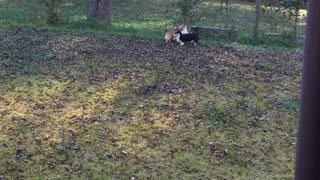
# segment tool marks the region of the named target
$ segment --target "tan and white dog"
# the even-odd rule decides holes
[[[176,29],[171,30],[166,33],[165,36],[165,41],[167,45],[172,41],[177,41],[175,40],[177,39],[173,38],[176,31],[180,31],[183,34],[187,34],[189,33],[186,26],[187,25],[181,24],[177,26]]]

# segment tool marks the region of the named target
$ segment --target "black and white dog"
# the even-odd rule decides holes
[[[184,45],[185,42],[193,42],[195,46],[196,44],[197,46],[197,44],[200,39],[198,35],[192,33],[188,34],[182,34],[181,31],[176,31],[174,34],[174,38],[180,45]]]

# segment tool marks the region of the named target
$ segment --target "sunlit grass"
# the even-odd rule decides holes
[[[301,64],[300,53],[295,52],[257,51],[240,48],[201,45],[195,47],[158,46],[155,39],[113,37],[102,33],[98,36],[86,34],[45,30],[37,28],[1,28],[0,33],[1,40],[0,70],[0,175],[7,179],[128,179],[133,177],[137,179],[212,179],[268,179],[276,177],[285,177],[292,178],[294,169],[295,142],[299,100],[299,89]],[[144,22],[134,21],[126,22],[114,22],[113,33],[136,35],[143,37],[163,37],[163,26],[167,27],[171,20],[162,20],[159,24],[151,20]],[[78,16],[74,19],[86,25],[96,25],[86,21],[84,16]],[[76,23],[70,25],[70,29],[80,25]]]

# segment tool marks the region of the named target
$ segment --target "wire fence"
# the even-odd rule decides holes
[[[174,28],[178,23],[186,23],[190,31],[190,26],[206,27],[210,27],[228,30],[232,30],[235,35],[230,37],[223,31],[220,33],[202,34],[202,39],[210,41],[224,41],[244,43],[252,43],[252,39],[255,20],[255,2],[228,0],[111,0],[112,28],[112,32],[117,33],[160,38],[166,30]],[[61,22],[57,24],[66,28],[104,30],[104,22],[99,21],[95,22],[88,21],[87,16],[87,8],[88,4],[87,0],[2,0],[0,3],[0,25],[14,25],[25,24],[48,25],[49,12],[48,8],[44,5],[43,1],[56,1],[55,11]],[[303,38],[306,18],[306,11],[302,8],[295,11],[282,5],[265,0],[261,2],[258,32],[258,43],[263,44],[283,44],[287,45],[300,43]],[[291,12],[298,12],[298,16],[294,14]]]

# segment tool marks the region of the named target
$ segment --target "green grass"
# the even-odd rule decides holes
[[[182,46],[166,47],[162,41],[153,39],[85,34],[34,28],[20,28],[0,28],[0,122],[0,175],[5,179],[128,179],[132,177],[139,179],[272,179],[292,179],[294,172],[295,144],[298,115],[296,109],[299,98],[299,91],[301,64],[301,52],[285,51],[258,50],[220,46],[200,45],[196,47]]]
[[[100,21],[87,21],[84,1],[62,7],[68,9],[63,16],[67,22],[57,27],[46,25],[46,17],[42,7],[33,5],[30,0],[25,0],[3,5],[7,1],[0,1],[0,37],[0,125],[0,177],[7,179],[125,179],[133,177],[140,179],[278,179],[293,179],[296,131],[298,115],[299,90],[301,63],[301,52],[288,51],[288,48],[300,48],[302,45],[283,38],[273,38],[264,34],[268,32],[284,34],[290,34],[292,29],[292,21],[278,12],[273,17],[263,12],[260,27],[259,42],[255,48],[251,44],[252,21],[254,12],[252,5],[234,4],[228,18],[217,3],[204,1],[195,15],[192,25],[225,27],[238,30],[238,36],[234,39],[228,39],[224,36],[200,37],[203,44],[195,49],[186,48],[191,54],[180,54],[180,47],[164,48],[162,40],[165,31],[172,28],[178,21],[179,12],[175,6],[162,0],[152,1],[137,1],[129,3],[125,1],[113,1],[112,15],[113,24],[111,32],[106,33],[104,23]],[[303,35],[304,18],[301,18],[298,31]],[[211,46],[217,44],[230,44],[239,48],[231,48],[223,46]],[[242,47],[250,47],[249,51]]]
[[[109,34],[125,36],[134,36],[158,39],[163,39],[164,32],[174,27],[179,21],[179,16],[180,12],[178,7],[176,1],[168,2],[163,0],[151,1],[140,0],[131,2],[125,1],[112,1],[112,28]],[[192,16],[191,22],[188,26],[189,28],[194,25],[201,26],[212,26],[216,27],[229,28],[237,30],[237,37],[230,39],[223,34],[212,36],[201,35],[201,41],[208,44],[227,44],[252,46],[252,36],[254,13],[254,4],[244,4],[232,3],[230,7],[230,12],[227,14],[224,8],[221,9],[220,4],[214,1],[203,1],[199,6]],[[284,35],[292,34],[294,25],[293,20],[284,15],[284,10],[274,11],[270,12],[270,8],[265,8],[269,11],[262,11],[259,29],[259,39],[256,45],[260,47],[301,48],[302,44],[281,36],[276,38],[265,33],[276,33]],[[13,26],[29,26],[50,28],[46,23],[46,8],[40,5],[34,5],[33,0],[25,0],[21,1],[1,1],[2,5],[0,9],[0,27]],[[56,28],[60,30],[71,31],[86,32],[98,34],[105,34],[106,28],[104,22],[98,21],[88,21],[86,17],[86,1],[67,1],[60,7],[62,19],[66,22]],[[306,11],[302,10],[298,28],[298,35],[304,34],[305,16]]]

